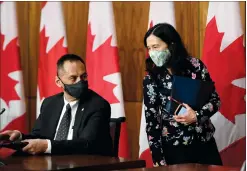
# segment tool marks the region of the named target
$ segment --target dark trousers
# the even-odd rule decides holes
[[[222,165],[222,161],[214,138],[212,137],[210,141],[206,142],[196,141],[191,144],[187,146],[183,145],[178,146],[166,145],[164,144],[163,146],[165,158],[168,165],[176,164],[189,163],[195,163],[213,165]]]

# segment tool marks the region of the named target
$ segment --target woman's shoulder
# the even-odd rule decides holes
[[[191,57],[193,56],[187,58],[187,59],[191,64],[196,71],[200,71],[204,68],[206,67],[204,63],[202,62],[203,61],[196,57]]]
[[[148,84],[152,82],[153,82],[152,76],[150,74],[146,74],[143,79],[143,84]]]
[[[195,68],[201,65],[205,65],[204,64],[199,58],[190,56],[190,57],[185,58],[195,67]]]
[[[159,76],[156,78],[154,78],[154,76],[148,73],[148,74],[145,75],[143,79],[143,85],[145,86],[146,85],[153,86],[157,86],[157,82],[159,82]]]
[[[143,79],[144,80],[150,80],[151,79],[151,75],[148,73],[146,74],[145,75]]]
[[[188,58],[186,59],[191,63],[192,67],[193,68],[189,70],[189,74],[190,73],[192,78],[195,79],[195,78],[200,79],[205,79],[207,75],[208,74],[209,74],[206,66],[199,58],[193,57]]]

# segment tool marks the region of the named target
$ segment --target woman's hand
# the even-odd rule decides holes
[[[185,125],[188,125],[192,123],[197,122],[196,112],[188,105],[186,104],[182,104],[186,107],[187,111],[186,113],[179,115],[175,115],[174,117],[175,121],[181,123]]]

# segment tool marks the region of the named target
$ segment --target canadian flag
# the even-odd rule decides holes
[[[23,82],[21,66],[20,61],[20,54],[19,50],[17,25],[16,8],[16,2],[0,2],[1,12],[1,24],[0,22],[1,31],[0,48],[1,46],[0,55],[0,109],[5,108],[6,110],[4,114],[0,116],[0,127],[1,131],[6,130],[13,130],[17,129],[25,133],[27,132],[27,128],[25,120],[26,114],[25,116],[26,111],[25,104],[25,98],[23,88]],[[13,150],[1,149],[0,152],[0,156],[4,157],[14,152]]]
[[[54,80],[57,72],[56,67],[57,60],[63,55],[67,53],[67,44],[65,28],[63,15],[62,6],[61,2],[55,1],[57,2],[43,2],[42,5],[41,17],[40,30],[40,52],[39,56],[38,75],[38,79],[37,102],[37,116],[38,118],[40,106],[44,98],[55,94],[61,92],[61,89],[57,87]]]
[[[203,53],[203,60],[207,67],[212,78],[215,82],[216,89],[221,99],[221,107],[219,111],[210,118],[216,128],[215,137],[222,159],[224,165],[235,166],[241,166],[245,159],[246,139],[245,141],[246,135],[245,129],[246,119],[245,84],[246,77],[245,64],[246,63],[245,48],[243,44],[243,33],[241,23],[239,2],[209,2],[208,14]]]
[[[117,44],[115,29],[114,16],[113,11],[112,2],[90,2],[89,5],[88,31],[87,36],[87,44],[86,61],[88,76],[89,88],[95,91],[110,103],[111,107],[111,118],[125,118],[124,104],[123,97],[122,89],[121,76],[119,66],[119,60]],[[129,158],[129,153],[126,121],[121,126],[120,138],[119,145],[119,150],[118,155],[120,157]]]
[[[152,27],[157,24],[159,23],[163,23],[165,22],[170,24],[174,26],[175,28],[175,20],[174,3],[172,2],[150,2],[149,18],[148,27]],[[145,116],[144,105],[143,103],[142,108],[141,123],[140,127],[139,144],[140,149],[139,150],[139,157],[144,160],[146,161],[146,167],[153,167],[153,165],[151,153],[149,147],[146,131],[146,121]]]

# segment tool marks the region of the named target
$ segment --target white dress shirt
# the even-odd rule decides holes
[[[75,117],[78,106],[78,102],[79,100],[74,101],[70,102],[68,102],[65,98],[64,96],[64,104],[60,117],[59,121],[57,125],[56,132],[54,138],[55,140],[55,136],[56,137],[59,126],[64,115],[66,110],[66,105],[69,103],[71,107],[71,120],[68,134],[67,139],[68,140],[72,140],[73,136],[73,128],[75,120]],[[50,140],[47,139],[48,145],[48,147],[46,151],[44,152],[47,153],[51,153],[51,144]]]

